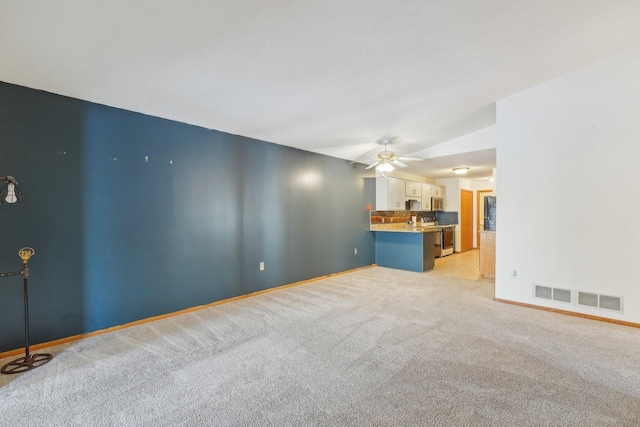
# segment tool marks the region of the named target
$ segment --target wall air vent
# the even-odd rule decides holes
[[[582,292],[578,292],[578,304],[593,307],[598,307],[598,308],[622,312],[622,298],[614,296],[601,295],[590,293]]]
[[[553,288],[553,300],[564,302],[571,303],[571,291],[569,290],[563,289]]]
[[[547,287],[546,286],[534,285],[534,294],[536,298],[540,298],[571,303],[571,290],[555,288]]]
[[[590,293],[582,292],[578,292],[578,304],[593,307],[598,307],[598,296],[599,295]]]
[[[540,298],[548,299],[552,299],[552,289],[553,288],[536,285],[534,286],[535,296],[535,297]]]
[[[543,286],[539,285],[533,285],[534,297],[561,302],[577,304],[578,305],[615,311],[623,313],[623,297],[605,295],[573,290]]]
[[[599,298],[599,307],[604,309],[617,311],[622,312],[622,302],[620,297],[600,295]]]

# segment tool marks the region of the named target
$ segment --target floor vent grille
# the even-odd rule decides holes
[[[623,313],[623,297],[605,295],[559,288],[554,288],[546,286],[537,285],[533,285],[534,297],[544,299],[562,302],[615,311]]]

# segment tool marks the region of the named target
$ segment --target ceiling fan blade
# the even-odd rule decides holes
[[[402,157],[397,157],[397,159],[399,159],[403,161],[423,161],[423,158],[417,157],[404,157],[400,156]]]
[[[375,160],[375,161],[365,168],[365,170],[370,169],[378,165],[380,161],[379,160]]]
[[[408,166],[408,165],[402,162],[400,162],[397,158],[390,162],[393,164],[397,166],[403,167],[404,168]]]

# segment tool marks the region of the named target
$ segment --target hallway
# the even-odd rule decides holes
[[[464,252],[457,252],[449,256],[435,259],[435,266],[432,272],[433,273],[470,280],[484,282],[493,284],[496,281],[493,279],[483,278],[480,273],[479,266],[479,250],[474,249]]]

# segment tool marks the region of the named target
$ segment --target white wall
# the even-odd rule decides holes
[[[479,130],[455,139],[435,145],[415,153],[413,155],[427,159],[430,158],[446,156],[494,148],[496,148],[497,143],[496,132],[496,125]]]
[[[445,211],[458,212],[459,224],[460,222],[460,189],[473,190],[473,182],[467,179],[455,178],[446,178],[444,179],[438,179],[436,183],[444,188],[446,198],[445,203]],[[455,243],[454,250],[459,253],[461,246],[460,225],[458,224],[455,228]]]
[[[447,178],[443,179],[437,179],[437,185],[442,186],[445,192],[445,211],[454,211],[459,212],[460,202],[459,196],[460,182],[460,178]]]
[[[498,144],[497,151],[497,173],[500,183],[497,187],[497,271],[495,291],[498,298],[551,307],[632,322],[640,324],[640,233],[638,217],[640,210],[640,46],[502,100],[497,103]],[[586,291],[624,297],[624,313],[533,298],[532,284]],[[512,278],[512,270],[517,270],[517,278]]]
[[[391,178],[404,179],[402,180],[412,181],[431,184],[435,184],[436,181],[434,179],[418,175],[411,174],[404,172],[399,168],[395,168],[394,171],[386,173],[382,173],[374,169],[376,177],[381,177],[385,176]]]

